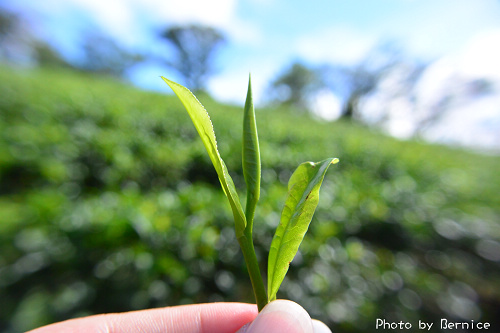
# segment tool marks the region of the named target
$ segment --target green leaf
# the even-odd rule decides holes
[[[243,172],[247,188],[246,216],[248,231],[250,234],[252,231],[252,227],[255,210],[260,194],[260,187],[261,169],[260,154],[258,138],[253,101],[251,83],[251,79],[249,76],[249,81],[247,94],[244,111],[243,130]]]
[[[271,244],[268,263],[268,297],[269,301],[276,299],[277,292],[299,247],[308,228],[319,200],[319,190],[327,170],[330,165],[338,162],[338,159],[331,158],[317,163],[307,162],[300,165],[291,176],[288,185],[288,193],[282,213],[281,219]]]
[[[236,189],[225,164],[221,157],[217,148],[217,143],[212,123],[208,114],[204,107],[188,89],[179,84],[169,80],[162,76],[161,78],[166,82],[178,97],[186,109],[198,133],[201,138],[216,171],[223,190],[229,201],[233,214],[235,222],[236,236],[238,237],[242,236],[246,226],[246,220]]]

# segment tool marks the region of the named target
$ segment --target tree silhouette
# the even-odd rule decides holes
[[[118,44],[114,40],[97,29],[87,32],[82,44],[82,48],[84,55],[84,60],[77,66],[81,69],[85,71],[104,74],[116,77],[123,77],[127,69],[144,59],[141,55],[131,52],[123,48]]]
[[[72,67],[62,57],[60,53],[50,45],[47,41],[37,38],[29,24],[23,17],[19,15],[0,8],[0,59],[8,62],[30,64],[34,64],[47,67]]]
[[[357,118],[359,111],[359,104],[361,99],[371,93],[377,88],[380,81],[385,75],[401,61],[401,51],[392,43],[385,43],[377,46],[367,54],[366,58],[359,63],[353,66],[335,66],[327,65],[321,70],[325,84],[333,91],[344,98],[344,101],[341,114],[343,118],[350,119]]]
[[[10,58],[15,58],[16,48],[18,48],[24,41],[22,37],[24,33],[21,20],[18,16],[5,10],[0,7],[0,59],[13,60]]]
[[[169,66],[173,68],[182,76],[185,81],[186,86],[195,91],[204,90],[206,79],[214,72],[213,59],[215,52],[218,46],[226,40],[221,32],[211,27],[196,25],[190,25],[188,26],[175,26],[167,29],[160,35],[175,49],[171,59],[167,62]]]
[[[321,81],[317,72],[303,64],[295,62],[287,69],[271,84],[275,100],[276,100],[283,104],[295,107],[299,109],[308,110],[309,108],[309,100],[312,94],[318,90],[321,86]]]

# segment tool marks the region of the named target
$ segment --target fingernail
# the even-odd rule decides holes
[[[267,332],[280,333],[313,333],[313,328],[311,319],[307,312],[299,305],[295,302],[284,300],[277,300],[266,305],[245,332],[246,333],[263,333]]]

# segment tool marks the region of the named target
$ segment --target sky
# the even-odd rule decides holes
[[[272,80],[294,61],[301,61],[311,65],[329,64],[354,65],[363,59],[369,51],[384,42],[395,42],[409,57],[432,64],[435,77],[428,78],[428,90],[439,89],[439,77],[455,71],[474,77],[485,76],[500,82],[500,53],[494,45],[500,45],[500,0],[315,0],[307,1],[285,0],[94,0],[2,0],[2,5],[27,17],[39,36],[46,39],[69,59],[78,59],[82,35],[91,28],[99,28],[127,49],[159,53],[167,51],[157,36],[161,29],[174,24],[200,23],[217,27],[227,35],[228,41],[220,50],[216,63],[217,73],[208,82],[208,91],[219,100],[239,104],[244,104],[248,74],[252,74],[254,96],[257,102],[265,99],[266,90]],[[137,67],[129,73],[133,82],[144,88],[162,91],[168,90],[158,76],[162,75],[176,79],[175,73],[166,68],[150,64]],[[339,101],[327,93],[316,105],[332,106]]]

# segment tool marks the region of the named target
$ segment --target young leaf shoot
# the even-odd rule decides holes
[[[244,111],[243,124],[243,146],[242,157],[243,173],[247,189],[247,198],[245,214],[233,182],[217,148],[217,143],[211,120],[206,110],[193,94],[186,88],[181,85],[162,77],[178,97],[186,109],[205,147],[217,173],[221,186],[229,201],[235,222],[235,233],[243,253],[256,299],[259,311],[269,302],[274,300],[281,284],[310,224],[319,200],[319,190],[329,166],[338,162],[337,158],[330,158],[317,163],[307,162],[300,165],[291,176],[288,185],[288,192],[280,222],[271,244],[268,263],[268,288],[267,295],[254,248],[252,236],[254,216],[260,193],[261,163],[259,146],[250,78]]]
[[[204,145],[213,164],[224,192],[229,200],[235,221],[235,225],[236,233],[238,237],[242,235],[246,226],[246,221],[241,204],[232,179],[223,160],[220,155],[217,147],[217,143],[211,120],[207,112],[203,106],[193,94],[188,89],[181,85],[162,77],[162,78],[170,87],[178,97],[186,109]]]
[[[273,238],[269,252],[268,267],[268,297],[269,301],[276,299],[276,294],[288,270],[290,262],[292,261],[301,243],[308,228],[319,200],[319,190],[327,170],[330,165],[338,162],[338,159],[331,158],[317,163],[307,162],[300,165],[291,176],[288,185],[288,192],[282,213],[280,223]]]

